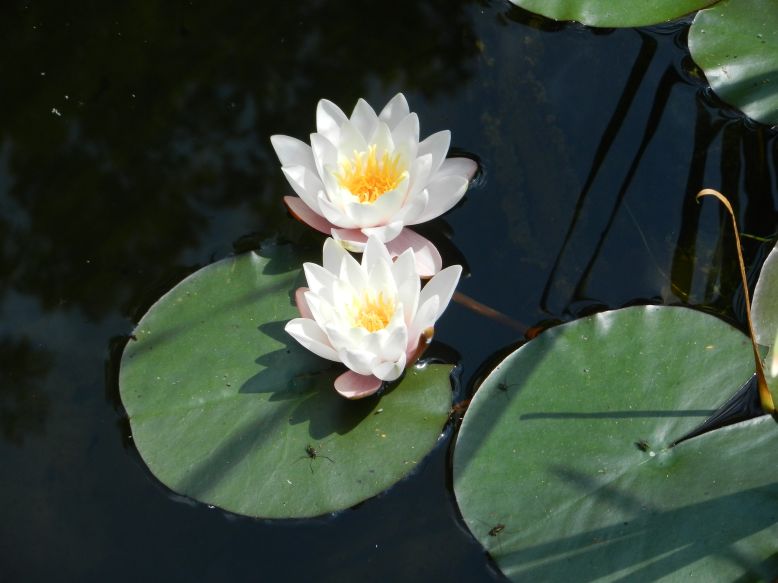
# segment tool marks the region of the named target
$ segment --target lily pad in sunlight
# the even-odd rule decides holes
[[[348,508],[385,490],[408,474],[436,444],[451,406],[450,365],[432,365],[407,371],[403,379],[383,396],[355,402],[345,400],[334,391],[333,380],[342,369],[310,353],[285,334],[282,326],[297,313],[290,300],[294,289],[302,282],[302,258],[289,247],[270,245],[257,252],[250,252],[212,264],[191,275],[160,299],[140,321],[121,359],[120,390],[138,451],[154,475],[173,491],[233,512],[256,517],[310,517]]]
[[[636,27],[662,23],[679,18],[715,3],[718,0],[551,0],[510,0],[513,4],[532,12],[558,21],[576,21],[592,27]]]
[[[778,538],[778,470],[770,457],[778,440],[778,429],[771,417],[761,417],[696,437],[667,450],[667,445],[700,423],[754,372],[749,338],[717,318],[685,308],[644,306],[602,313],[549,330],[512,353],[485,380],[467,410],[456,444],[453,462],[455,495],[466,524],[508,577],[515,581],[688,580],[691,575],[702,581],[774,576],[778,568],[775,542]]]
[[[721,99],[743,111],[748,116],[760,122],[773,125],[778,124],[778,22],[778,4],[773,0],[723,0],[712,7],[701,11],[696,15],[689,32],[689,48],[693,59],[702,68],[711,87]]]

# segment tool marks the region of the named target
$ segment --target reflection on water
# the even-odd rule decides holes
[[[0,64],[4,86],[0,96],[0,378],[0,494],[12,503],[5,520],[14,527],[0,535],[0,559],[9,578],[116,579],[116,564],[127,565],[128,548],[145,560],[129,564],[117,577],[130,580],[154,567],[162,578],[252,578],[258,563],[283,568],[288,579],[341,579],[369,573],[373,580],[464,578],[479,582],[493,579],[480,550],[460,528],[445,483],[445,451],[392,493],[324,523],[279,526],[225,517],[202,507],[173,504],[122,444],[131,441],[115,400],[115,337],[130,333],[133,321],[162,293],[195,268],[231,253],[233,240],[258,241],[275,234],[293,240],[321,241],[288,217],[279,197],[289,192],[267,138],[274,133],[304,137],[314,129],[315,102],[325,96],[348,109],[362,95],[378,107],[401,89],[420,116],[423,136],[450,127],[454,145],[479,156],[486,170],[482,183],[455,210],[424,232],[438,242],[450,226],[449,262],[459,253],[472,272],[460,291],[524,323],[571,316],[595,305],[615,306],[645,300],[711,305],[727,315],[738,284],[729,232],[718,208],[694,203],[693,194],[703,186],[716,187],[730,196],[745,232],[762,236],[774,233],[778,138],[764,127],[748,123],[716,100],[688,60],[683,24],[652,29],[596,31],[535,17],[502,1],[402,1],[374,7],[330,0],[294,4],[233,2],[79,7],[51,2],[18,4],[0,20],[7,57]],[[518,339],[514,331],[453,305],[438,326],[437,338],[461,352],[466,383],[484,359]],[[746,240],[747,259],[756,267],[758,243]],[[433,550],[414,556],[419,545]]]

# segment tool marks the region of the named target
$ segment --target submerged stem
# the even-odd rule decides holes
[[[475,300],[460,292],[453,293],[453,300],[474,312],[478,314],[492,319],[502,324],[517,330],[523,334],[527,330],[527,326],[492,308]]]
[[[706,196],[713,196],[723,204],[731,217],[742,281],[745,301],[747,322],[754,356],[760,401],[763,411],[776,417],[776,410],[773,399],[767,384],[762,362],[755,338],[751,315],[751,307],[749,290],[739,233],[734,212],[727,198],[718,191],[707,188],[697,193],[696,199]]]

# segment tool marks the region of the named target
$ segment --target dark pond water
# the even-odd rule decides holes
[[[0,496],[0,579],[7,581],[261,580],[266,581],[489,581],[501,579],[458,520],[447,467],[450,435],[417,472],[387,493],[339,515],[312,521],[273,523],[236,517],[181,498],[162,487],[147,471],[133,447],[116,388],[117,358],[137,320],[156,298],[188,273],[233,252],[233,241],[278,235],[294,241],[310,236],[286,215],[280,197],[289,192],[267,138],[276,132],[305,138],[313,129],[316,101],[325,96],[349,110],[361,95],[377,107],[402,90],[421,119],[423,136],[449,127],[455,146],[481,157],[485,175],[461,205],[428,230],[452,233],[448,261],[465,260],[471,273],[459,290],[529,325],[548,318],[568,319],[599,307],[651,302],[708,306],[724,316],[739,318],[733,244],[721,210],[710,200],[698,206],[692,195],[707,185],[729,194],[745,233],[765,237],[776,231],[778,137],[768,128],[750,123],[712,96],[685,50],[686,24],[635,30],[598,31],[537,19],[503,1],[402,0],[373,7],[338,0],[291,3],[226,1],[220,2],[116,3],[8,2],[1,11],[0,108]],[[515,331],[453,304],[438,326],[437,339],[462,354],[462,383],[469,384],[485,360],[519,339]],[[747,238],[745,255],[754,272],[759,269],[760,245]]]

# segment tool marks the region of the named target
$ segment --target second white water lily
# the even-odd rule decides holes
[[[440,131],[419,142],[419,121],[416,114],[411,112],[404,96],[398,93],[378,114],[361,98],[348,118],[336,104],[326,100],[319,101],[316,114],[317,132],[310,135],[311,146],[290,136],[276,135],[270,139],[281,162],[283,172],[298,197],[286,196],[284,200],[292,214],[310,226],[337,239],[349,250],[361,252],[371,235],[386,244],[391,256],[397,256],[408,248],[414,249],[418,274],[428,277],[440,270],[442,262],[439,253],[432,243],[407,227],[434,219],[449,210],[462,198],[478,165],[468,158],[446,158],[450,143],[450,131]]]
[[[350,369],[335,380],[335,388],[342,395],[351,399],[366,397],[379,390],[383,382],[397,379],[406,367],[416,359],[432,335],[432,327],[448,305],[461,274],[461,266],[451,266],[439,272],[422,289],[413,249],[407,249],[393,262],[385,245],[373,236],[367,241],[361,263],[357,262],[342,246],[330,238],[324,244],[323,265],[304,263],[304,270],[309,288],[300,288],[296,294],[296,303],[301,316],[287,323],[285,330],[305,347],[321,357],[344,364]]]

